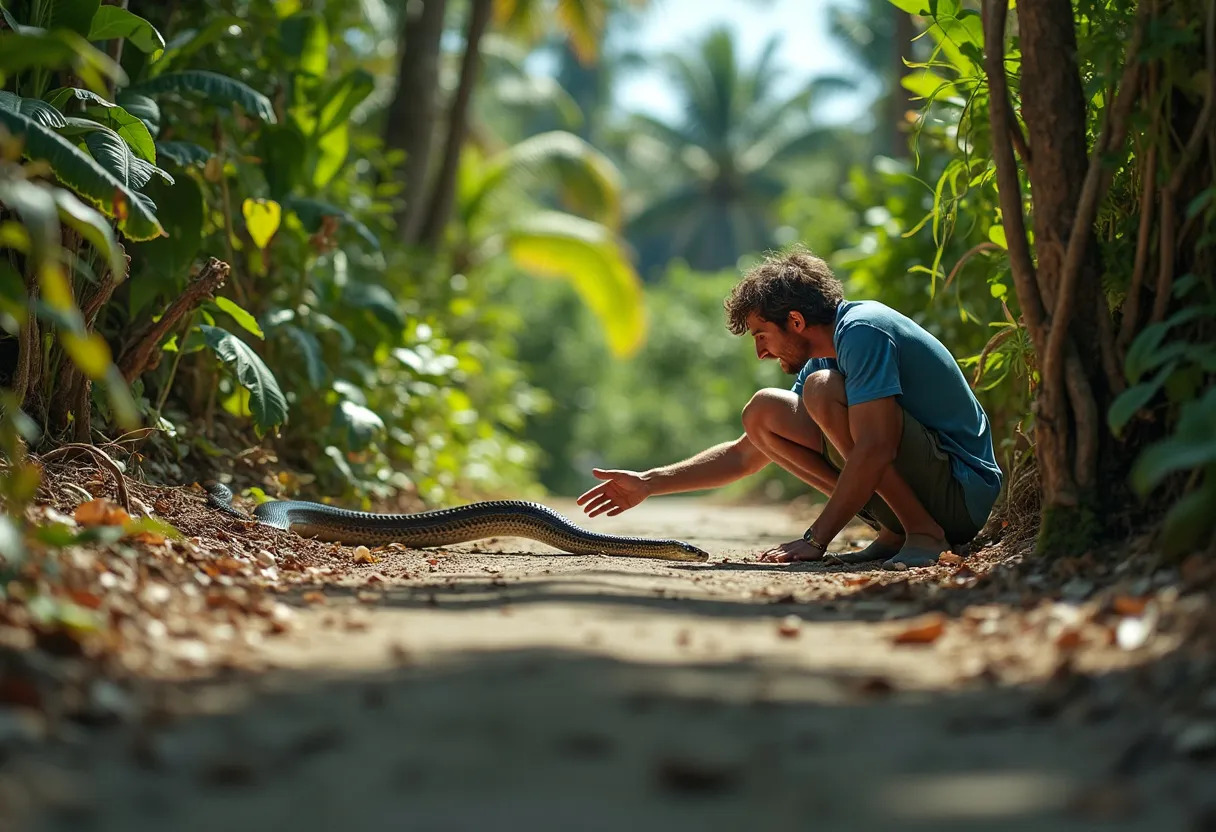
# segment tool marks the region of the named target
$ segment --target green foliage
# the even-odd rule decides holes
[[[737,438],[741,432],[741,411],[755,391],[767,386],[790,387],[793,378],[782,375],[774,363],[757,361],[750,342],[727,332],[721,303],[738,276],[729,272],[706,274],[675,265],[662,280],[648,286],[648,311],[655,323],[642,349],[627,361],[610,361],[604,340],[583,308],[567,288],[519,285],[511,292],[526,321],[518,334],[521,357],[530,365],[534,383],[551,391],[551,398],[529,424],[529,434],[547,456],[540,473],[546,486],[559,493],[575,494],[589,487],[591,466],[645,469],[687,457],[716,443]],[[804,486],[770,466],[761,477],[744,483],[745,489],[771,483],[770,496],[803,492]]]

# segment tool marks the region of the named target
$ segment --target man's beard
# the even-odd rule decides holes
[[[794,362],[792,361],[788,362],[789,369],[787,371],[788,375],[797,376],[805,366],[810,359],[804,359],[800,362]]]

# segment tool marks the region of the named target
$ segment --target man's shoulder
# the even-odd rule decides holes
[[[900,312],[878,301],[869,300],[843,301],[837,316],[837,331],[846,330],[859,325],[867,325],[883,330],[887,329],[904,317]]]

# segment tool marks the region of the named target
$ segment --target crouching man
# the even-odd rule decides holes
[[[875,301],[845,301],[841,284],[824,261],[801,249],[770,258],[749,272],[725,301],[728,327],[733,334],[750,333],[759,360],[772,359],[796,378],[791,389],[764,389],[755,394],[742,412],[743,435],[677,463],[645,471],[593,470],[602,482],[577,499],[589,516],[619,514],[652,495],[703,489],[727,484],[776,463],[830,498],[803,537],[762,553],[759,560],[770,562],[818,561],[851,518],[858,515],[878,531],[877,539],[860,552],[832,556],[849,563],[881,560],[888,569],[933,565],[947,548],[970,542],[985,523],[1001,488],[1002,474],[995,461],[989,422],[952,355],[936,338],[902,313]]]

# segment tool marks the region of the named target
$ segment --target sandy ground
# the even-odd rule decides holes
[[[353,572],[318,576],[317,589],[283,594],[293,613],[287,633],[260,642],[250,669],[162,691],[161,718],[89,734],[34,763],[26,773],[44,808],[30,828],[54,830],[384,829],[453,830],[1154,829],[1195,829],[1210,791],[1212,768],[1143,756],[1136,710],[1113,705],[1130,698],[1135,674],[1170,647],[1090,657],[1106,679],[1077,706],[1049,680],[1059,656],[1031,638],[1016,649],[994,636],[982,604],[951,612],[944,634],[924,645],[896,643],[924,610],[924,601],[858,592],[868,573],[756,564],[749,555],[800,534],[808,518],[780,507],[731,507],[694,499],[653,499],[621,517],[583,523],[613,533],[682,537],[711,552],[709,564],[552,555],[543,545],[508,539],[432,553],[398,552]],[[558,501],[553,507],[580,518],[574,505]]]

